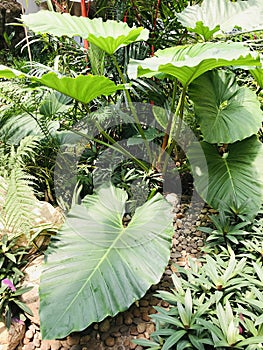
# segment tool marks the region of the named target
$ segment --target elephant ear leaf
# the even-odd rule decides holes
[[[124,227],[122,222],[127,196],[126,192],[111,185],[101,187],[96,194],[85,197],[81,205],[77,205],[71,209],[64,224],[55,240],[48,249],[46,261],[43,268],[40,285],[40,308],[41,330],[44,339],[62,338],[74,331],[82,330],[92,323],[102,321],[107,315],[112,316],[126,309],[135,301],[141,298],[150,286],[158,282],[169,260],[172,234],[173,234],[172,221],[170,213],[170,206],[161,195],[157,195],[137,209],[128,226]]]
[[[66,36],[70,37],[79,36],[87,40],[101,49],[111,55],[121,47],[126,46],[131,43],[138,41],[147,40],[150,32],[142,27],[129,27],[127,23],[110,20],[103,22],[102,18],[96,18],[92,19],[81,17],[72,16],[66,13],[64,14],[48,11],[40,11],[36,13],[22,16],[23,23],[36,33],[42,33],[40,34],[48,33],[55,36]]]
[[[214,208],[219,209],[225,203],[230,203],[234,201],[238,207],[246,205],[247,216],[253,218],[257,213],[262,203],[262,174],[259,174],[257,170],[259,169],[257,163],[262,161],[263,150],[262,145],[258,140],[256,135],[244,140],[235,142],[234,144],[228,145],[227,153],[220,154],[217,146],[204,142],[193,144],[189,147],[187,155],[190,162],[194,178],[194,183],[197,190],[201,197],[210,205]],[[206,159],[206,165],[203,161],[204,155]]]
[[[214,34],[218,35],[231,32],[236,26],[244,31],[258,30],[262,29],[263,17],[262,3],[261,0],[253,0],[232,2],[228,0],[204,0],[201,5],[195,5],[186,7],[181,13],[177,13],[177,17],[180,23],[190,31],[200,35],[205,40],[210,40]]]
[[[255,93],[249,89],[245,87],[240,88],[236,82],[234,74],[221,71],[209,71],[198,78],[190,85],[189,90],[190,97],[194,103],[197,121],[200,125],[201,131],[205,141],[212,143],[232,143],[244,139],[257,133],[262,124],[263,116],[262,112],[260,108],[260,104]]]
[[[257,54],[252,53],[244,44],[236,42],[220,42],[214,43],[199,43],[191,45],[180,46],[172,47],[157,51],[154,57],[143,59],[145,60],[131,60],[128,66],[128,73],[130,78],[133,79],[140,77],[146,77],[159,76],[163,74],[177,78],[184,86],[187,86],[197,78],[204,73],[215,68],[225,66],[254,66],[260,66],[260,60]]]
[[[114,94],[117,90],[124,89],[124,85],[115,85],[115,83],[109,79],[103,76],[83,75],[79,75],[75,77],[60,76],[54,72],[49,72],[45,74],[40,77],[32,76],[8,67],[0,65],[0,78],[5,78],[9,79],[16,78],[29,78],[31,81],[36,82],[60,92],[63,94],[68,96],[81,102],[86,104],[88,103],[97,97],[102,95],[106,96]]]

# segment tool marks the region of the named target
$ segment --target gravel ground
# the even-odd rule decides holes
[[[22,343],[16,350],[104,350],[106,349],[119,350],[131,349],[140,350],[144,349],[140,346],[136,345],[131,342],[133,338],[144,338],[149,339],[151,334],[155,329],[149,315],[156,312],[153,306],[160,305],[164,307],[169,307],[168,303],[159,300],[153,294],[158,290],[169,290],[172,286],[171,277],[172,273],[176,271],[175,263],[181,266],[187,266],[187,257],[198,258],[201,253],[201,249],[204,243],[204,235],[197,227],[207,222],[209,212],[215,212],[211,209],[204,208],[200,201],[195,204],[180,204],[173,203],[174,227],[175,231],[170,261],[158,285],[153,285],[146,294],[140,301],[136,302],[126,311],[112,318],[107,318],[100,323],[96,323],[79,333],[75,333],[62,340],[42,341],[38,326],[33,323],[27,329]],[[169,200],[173,202],[173,197]]]

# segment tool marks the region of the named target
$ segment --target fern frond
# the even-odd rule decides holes
[[[11,172],[9,177],[6,181],[7,187],[4,203],[2,210],[2,219],[4,226],[7,231],[12,232],[18,234],[27,234],[32,224],[34,217],[32,213],[36,200],[34,196],[33,186],[32,188],[34,178],[26,174],[21,168],[15,167]]]
[[[36,153],[36,149],[38,148],[38,138],[35,136],[28,136],[24,138],[23,138],[20,143],[14,154],[14,161],[18,162],[21,166],[22,164],[23,166],[25,159],[30,158],[32,159]]]

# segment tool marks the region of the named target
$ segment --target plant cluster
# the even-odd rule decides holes
[[[168,302],[170,306],[168,308],[156,307],[158,313],[151,316],[156,325],[156,330],[151,336],[151,341],[141,340],[133,340],[137,344],[142,345],[149,349],[181,349],[185,348],[196,349],[261,349],[263,345],[262,290],[263,273],[262,258],[262,218],[255,219],[252,228],[248,222],[240,222],[240,227],[234,224],[234,216],[231,217],[232,223],[227,222],[230,218],[229,213],[221,213],[219,217],[215,216],[213,220],[213,228],[204,228],[208,235],[207,239],[208,243],[203,250],[207,253],[200,260],[189,259],[189,270],[176,265],[178,273],[172,276],[174,287],[171,292],[160,291],[155,295]]]

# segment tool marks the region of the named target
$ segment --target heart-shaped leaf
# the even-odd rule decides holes
[[[53,72],[49,72],[45,74],[40,77],[32,76],[8,67],[0,65],[0,78],[5,78],[9,79],[14,78],[21,78],[25,77],[30,79],[32,81],[41,83],[43,85],[56,90],[81,102],[86,104],[88,103],[97,97],[103,95],[107,96],[112,94],[119,90],[124,88],[124,85],[115,85],[115,83],[109,79],[103,76],[84,75],[80,75],[74,78],[73,77],[59,76]]]
[[[48,249],[47,258],[41,278],[40,289],[40,308],[41,330],[44,339],[62,338],[73,331],[80,331],[92,323],[101,321],[108,315],[112,316],[126,309],[135,301],[142,297],[150,286],[159,281],[170,256],[171,239],[173,232],[170,206],[161,195],[157,195],[137,209],[130,223],[125,228],[122,222],[127,196],[125,192],[110,185],[100,188],[97,194],[87,196],[81,205],[74,206],[68,214],[66,221],[55,240]]]
[[[172,47],[157,51],[155,57],[147,58],[144,60],[131,60],[128,66],[128,73],[130,78],[134,79],[138,77],[149,77],[156,76],[162,73],[175,77],[185,86],[189,85],[193,81],[198,77],[207,71],[222,66],[260,66],[260,60],[257,54],[250,52],[249,48],[238,42],[219,42],[215,43],[200,43],[192,45]]]
[[[262,112],[260,108],[260,104],[255,93],[246,87],[241,88],[236,82],[234,74],[221,71],[209,71],[198,78],[189,86],[189,94],[194,103],[195,110],[204,140],[210,143],[233,143],[257,133],[262,124],[263,116]]]
[[[231,32],[236,26],[240,28],[244,31],[258,30],[263,28],[263,12],[261,0],[236,1],[232,2],[228,0],[204,0],[201,5],[195,5],[186,7],[181,13],[177,13],[177,17],[180,23],[190,31],[199,34],[204,40],[208,40],[212,37],[214,33],[219,34]]]
[[[70,37],[79,36],[87,40],[109,54],[112,54],[120,48],[134,42],[138,41],[147,40],[150,32],[142,27],[136,28],[137,27],[130,28],[127,23],[110,20],[103,22],[102,18],[96,18],[92,19],[81,17],[72,16],[66,13],[64,14],[48,11],[40,11],[36,13],[22,16],[22,20],[25,25],[29,27],[29,29],[37,33],[48,33],[55,36],[66,36]]]
[[[201,142],[201,148],[195,144],[192,144],[187,154],[193,173],[195,186],[198,192],[205,201],[214,208],[219,208],[222,203],[227,203],[235,201],[239,207],[247,201],[247,214],[253,217],[256,215],[262,203],[262,179],[257,172],[257,167],[254,163],[260,162],[260,157],[262,160],[263,150],[262,145],[255,135],[249,138],[235,143],[228,146],[228,153],[225,153],[221,156],[216,146],[205,142]],[[205,154],[207,164],[207,168],[203,168],[203,158]]]

